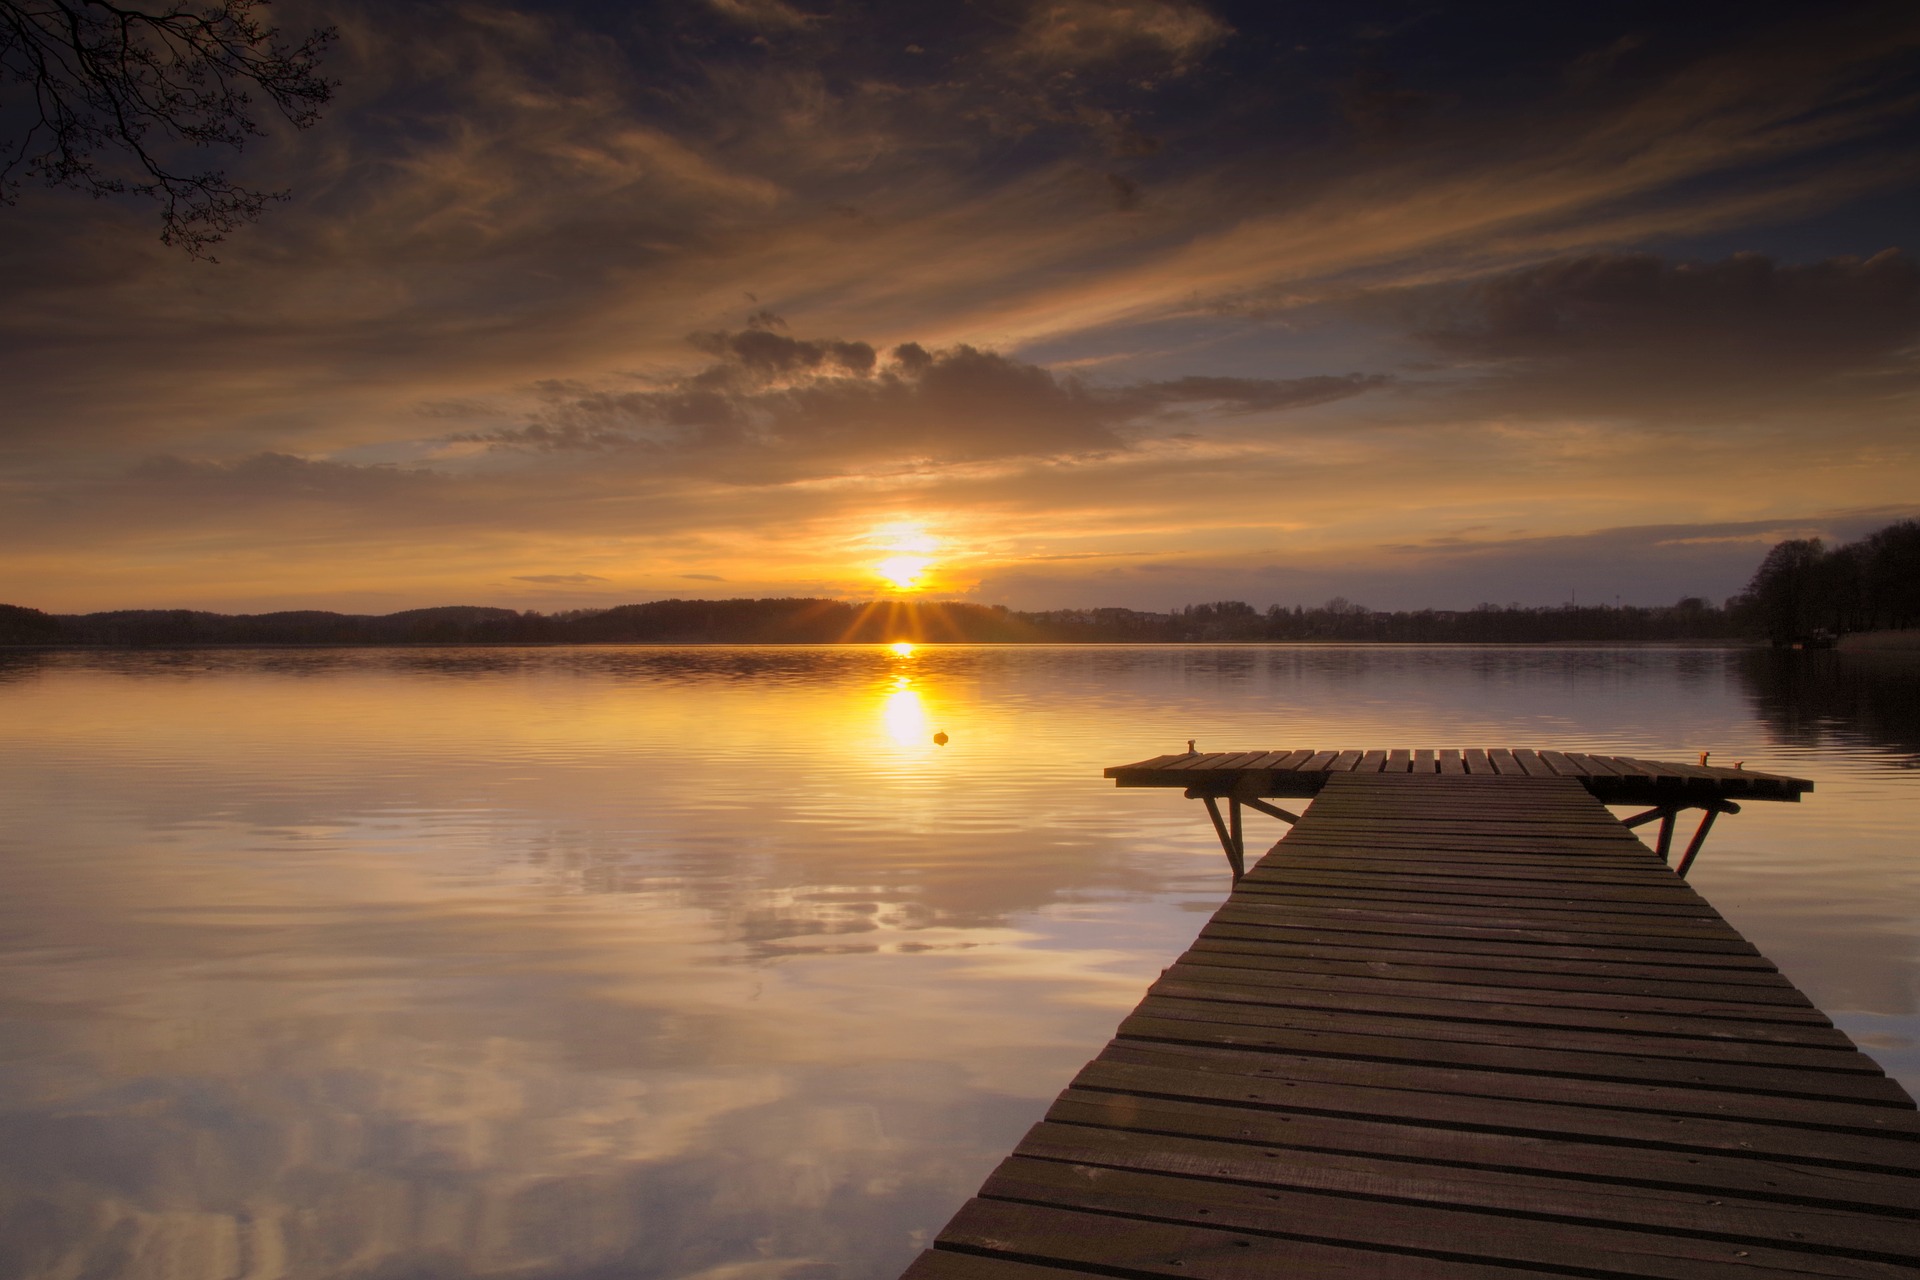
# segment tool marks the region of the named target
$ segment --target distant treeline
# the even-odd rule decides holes
[[[1829,548],[1819,539],[1790,540],[1775,545],[1763,560],[1743,596],[1729,602],[1747,627],[1777,645],[1850,633],[1920,627],[1920,521],[1908,520],[1892,524],[1856,541]]]
[[[1466,611],[1376,612],[1340,599],[1312,608],[1271,607],[1263,612],[1239,600],[1199,604],[1166,614],[1118,608],[1026,612],[964,603],[891,601],[866,604],[820,599],[675,600],[551,614],[465,606],[414,610],[381,616],[304,611],[247,615],[151,610],[62,615],[0,604],[0,645],[179,647],[211,645],[339,645],[621,643],[874,643],[896,641],[1003,643],[1147,643],[1331,641],[1504,643],[1723,639],[1739,634],[1732,616],[1696,597],[1669,607],[1522,608],[1485,605]]]
[[[469,606],[418,609],[373,617],[308,610],[237,616],[186,610],[134,610],[63,616],[0,604],[0,645],[172,647],[235,645],[577,644],[582,643],[873,643],[900,641],[999,643],[1390,642],[1413,643],[1521,643],[1681,641],[1765,638],[1781,645],[1854,631],[1920,626],[1920,522],[1908,520],[1829,550],[1817,539],[1782,542],[1769,551],[1745,592],[1719,606],[1696,596],[1665,606],[1480,606],[1467,610],[1376,611],[1339,597],[1314,607],[1272,605],[1263,611],[1243,601],[1217,601],[1164,613],[1112,608],[1020,612],[997,606],[902,600],[866,603],[800,598],[665,601],[548,614]]]

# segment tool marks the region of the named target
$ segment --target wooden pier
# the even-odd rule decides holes
[[[1243,806],[1293,826],[1252,869],[1237,865],[1231,896],[1088,1066],[905,1274],[911,1280],[1065,1280],[1072,1275],[1456,1280],[1533,1274],[1596,1277],[1913,1277],[1920,1262],[1920,1118],[1913,1101],[1604,804],[1650,805],[1666,847],[1677,811],[1728,812],[1739,798],[1795,801],[1812,783],[1751,771],[1547,752],[1242,752],[1167,756],[1107,771],[1121,786],[1175,786],[1206,802],[1231,859],[1242,837]],[[1267,801],[1312,796],[1299,816]]]

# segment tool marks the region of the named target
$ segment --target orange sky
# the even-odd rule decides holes
[[[886,593],[882,562],[917,559],[913,588],[1017,607],[1315,602],[1339,593],[1382,608],[1729,594],[1779,537],[1853,535],[1917,510],[1916,342],[1920,342],[1915,62],[1920,20],[1874,6],[1609,6],[1604,12],[1206,5],[1178,0],[1040,0],[919,13],[892,6],[717,0],[705,5],[381,6],[319,2],[276,5],[283,26],[338,23],[340,96],[316,130],[264,139],[241,169],[294,194],[199,264],[155,243],[150,210],[29,189],[1,217],[0,600],[62,612],[121,607],[394,609],[454,602],[557,610],[671,597]]]

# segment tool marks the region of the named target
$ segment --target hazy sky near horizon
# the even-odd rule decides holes
[[[934,593],[1018,607],[1316,602],[1339,593],[1381,608],[1728,595],[1780,537],[1851,537],[1920,509],[1920,14],[1904,4],[1232,4],[1177,0],[1024,0],[926,5],[777,0],[525,4],[282,0],[270,15],[290,32],[335,23],[338,99],[310,132],[276,131],[231,167],[240,179],[293,192],[201,264],[157,244],[152,209],[33,189],[0,217],[0,600],[61,612],[126,607],[397,609],[460,602],[553,610],[677,596],[880,595],[879,561],[918,555]]]

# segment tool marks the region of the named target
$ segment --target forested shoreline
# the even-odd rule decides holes
[[[1855,541],[1828,547],[1818,538],[1783,541],[1770,549],[1737,604],[1749,629],[1777,645],[1859,633],[1920,627],[1920,521],[1906,520],[1885,527]]]
[[[1388,642],[1520,643],[1734,639],[1740,634],[1729,614],[1696,598],[1668,607],[1482,608],[1466,611],[1378,612],[1337,600],[1314,608],[1273,607],[1263,612],[1239,600],[1205,603],[1166,613],[1110,608],[1024,612],[966,603],[886,601],[863,604],[824,599],[673,600],[552,614],[466,606],[413,610],[381,616],[306,611],[240,615],[154,609],[57,616],[15,606],[0,606],[0,644],[69,647],[156,647],[300,645],[691,643],[877,643],[894,641],[1020,643]]]
[[[56,647],[161,647],[307,645],[703,643],[876,643],[898,641],[990,643],[1598,643],[1756,641],[1821,644],[1843,633],[1920,626],[1920,522],[1904,521],[1830,550],[1818,539],[1783,541],[1768,552],[1745,591],[1720,604],[1694,596],[1663,606],[1480,606],[1465,610],[1377,611],[1339,597],[1317,606],[1256,606],[1235,600],[1200,603],[1165,613],[1118,608],[1024,611],[962,602],[891,600],[864,603],[812,598],[670,600],[550,613],[456,605],[371,616],[312,610],[233,615],[191,610],[127,610],[65,615],[0,604],[0,645]]]

